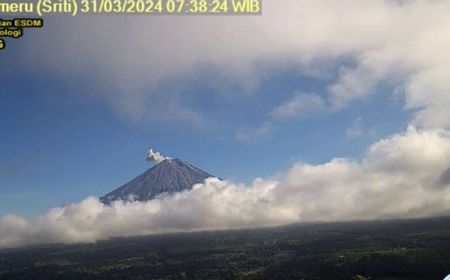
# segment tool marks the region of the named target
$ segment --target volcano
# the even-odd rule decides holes
[[[206,179],[214,176],[190,164],[179,159],[165,159],[165,160],[154,166],[124,185],[116,189],[100,198],[103,203],[108,204],[114,201],[120,200],[145,201],[153,199],[159,195],[165,193],[169,193],[180,192],[186,190],[191,190],[195,184],[201,183]]]

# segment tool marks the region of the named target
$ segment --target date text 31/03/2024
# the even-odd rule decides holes
[[[142,13],[149,14],[153,13],[168,14],[196,13],[199,14],[207,13],[250,14],[260,14],[262,7],[262,0],[40,0],[40,1],[24,3],[14,2],[5,2],[0,1],[0,13],[36,13],[40,14],[62,13],[75,15],[79,13],[125,13],[129,14],[136,13]]]
[[[132,14],[136,13],[145,14],[157,13],[162,14],[187,14],[191,13],[200,14],[208,13],[212,14],[216,13],[233,14],[257,14],[261,13],[261,0],[79,0],[79,8],[81,13],[119,13]],[[50,0],[42,0],[42,13],[61,12],[72,13],[74,8],[70,6],[70,0],[65,0],[59,3],[55,3]],[[74,0],[72,3],[78,2]]]

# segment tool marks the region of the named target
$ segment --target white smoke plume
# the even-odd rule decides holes
[[[146,160],[149,161],[156,163],[159,163],[168,158],[163,156],[159,153],[160,152],[154,151],[152,150],[154,149],[150,149],[147,153]]]
[[[10,247],[44,243],[92,242],[117,237],[172,232],[269,226],[311,221],[338,221],[383,218],[408,218],[450,214],[450,134],[446,131],[423,131],[411,127],[405,132],[377,142],[370,147],[361,163],[349,159],[337,158],[323,164],[316,165],[297,163],[284,174],[275,179],[257,179],[249,186],[211,178],[188,191],[158,198],[148,202],[117,202],[109,206],[102,204],[95,196],[64,207],[51,209],[47,214],[34,219],[27,219],[14,215],[4,216],[0,221],[0,247]]]

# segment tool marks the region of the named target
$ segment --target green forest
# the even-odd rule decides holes
[[[301,224],[273,228],[175,234],[117,239],[89,244],[38,246],[0,251],[0,280],[17,279],[209,279],[407,279],[443,279],[450,271],[450,218],[433,218],[428,219],[363,222]]]

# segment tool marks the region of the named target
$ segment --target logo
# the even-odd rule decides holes
[[[450,280],[450,273],[448,276],[443,279],[445,280]]]

